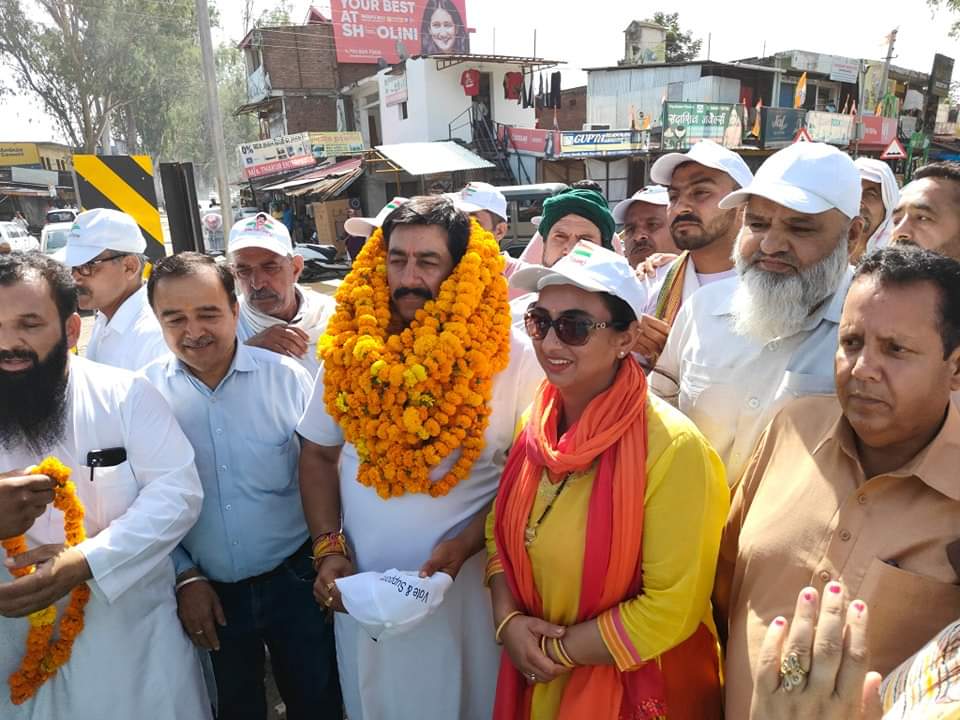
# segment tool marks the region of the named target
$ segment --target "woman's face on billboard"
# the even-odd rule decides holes
[[[431,16],[430,29],[430,34],[434,43],[439,50],[446,52],[452,51],[455,42],[457,30],[453,18],[450,13],[443,9],[438,8]]]

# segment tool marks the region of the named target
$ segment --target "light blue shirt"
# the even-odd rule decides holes
[[[177,575],[196,566],[209,578],[221,582],[235,582],[270,571],[297,550],[308,537],[298,484],[299,441],[295,431],[311,394],[312,378],[296,361],[278,354],[239,343],[230,369],[215,390],[210,390],[173,355],[146,366],[143,372],[169,403],[179,424],[194,448],[196,465],[205,494],[199,520],[172,554]]]

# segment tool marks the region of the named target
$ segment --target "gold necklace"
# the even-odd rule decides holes
[[[525,542],[525,547],[530,547],[536,538],[539,527],[542,524],[562,492],[572,473],[566,473],[561,481],[556,484],[552,483],[548,483],[550,487],[557,488],[550,493],[544,492],[543,481],[538,489],[538,495],[545,497],[549,494],[550,496],[544,509],[537,520],[526,528],[524,532]]]

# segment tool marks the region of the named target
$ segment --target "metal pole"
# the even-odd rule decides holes
[[[227,244],[232,224],[232,207],[227,173],[226,154],[218,96],[207,0],[196,0],[199,25],[199,36],[201,48],[203,72],[207,97],[207,109],[212,142],[213,146],[224,235],[224,251],[228,250]]]
[[[864,118],[866,63],[861,59],[859,62],[858,75],[857,121],[855,127],[855,134],[854,157],[859,157],[859,147],[864,135],[863,116]]]
[[[888,49],[881,78],[880,91],[880,98],[881,102],[886,98],[890,64],[893,57],[894,47],[896,41],[898,29],[890,31]]]

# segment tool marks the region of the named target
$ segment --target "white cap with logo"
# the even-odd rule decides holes
[[[116,210],[99,208],[82,212],[76,216],[64,248],[53,256],[68,267],[77,267],[91,261],[106,250],[129,254],[143,254],[146,248],[146,241],[137,223],[130,215]]]
[[[266,213],[260,212],[254,216],[242,219],[232,226],[229,238],[228,251],[232,253],[247,248],[259,248],[267,250],[281,256],[293,256],[293,247],[290,235],[286,226]]]
[[[631,205],[637,202],[647,203],[652,205],[665,206],[669,205],[668,189],[661,185],[651,185],[645,187],[638,191],[632,196],[618,203],[613,210],[613,214],[615,221],[619,224],[623,224],[626,220],[626,215],[628,210]]]
[[[589,241],[580,240],[570,252],[551,267],[529,266],[515,272],[510,280],[510,287],[529,292],[538,292],[547,286],[558,285],[571,285],[590,292],[604,292],[622,299],[631,307],[637,319],[641,318],[648,297],[643,285],[625,257]]]
[[[653,164],[650,174],[652,180],[656,183],[667,186],[671,185],[674,172],[680,165],[691,162],[727,173],[741,188],[752,182],[753,176],[748,166],[738,154],[710,140],[703,140],[694,144],[687,153],[670,153],[662,156]]]
[[[393,198],[386,206],[384,206],[376,216],[372,218],[366,217],[358,217],[348,218],[343,225],[347,233],[356,237],[363,237],[368,238],[376,229],[381,227],[389,214],[399,207],[409,202],[408,198],[398,196]]]
[[[366,572],[340,578],[335,581],[342,598],[344,606],[352,618],[362,625],[374,640],[401,635],[410,630],[437,609],[454,580],[449,575],[440,571],[427,578],[420,578],[418,573],[390,569],[384,572]]]
[[[467,213],[472,213],[485,210],[497,216],[502,220],[507,220],[507,201],[503,194],[495,186],[482,182],[469,182],[460,192],[451,194],[451,198],[459,209]]]
[[[804,214],[818,214],[835,208],[852,220],[860,214],[861,183],[859,170],[849,156],[835,147],[822,143],[795,143],[770,156],[759,169],[752,183],[728,195],[720,201],[719,208],[729,209],[746,203],[753,194]]]

